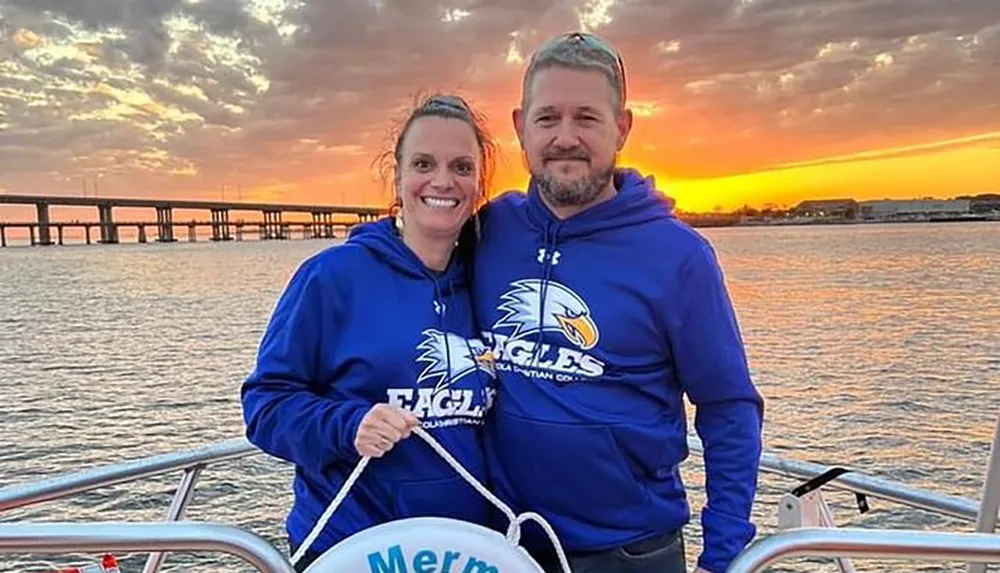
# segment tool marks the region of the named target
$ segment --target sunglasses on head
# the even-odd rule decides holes
[[[425,104],[426,107],[442,107],[449,108],[468,113],[470,111],[466,103],[458,97],[445,95],[438,95],[430,98]]]
[[[603,52],[611,57],[615,61],[618,68],[618,73],[621,80],[622,92],[622,106],[626,100],[627,91],[626,84],[626,76],[624,62],[619,52],[608,43],[599,37],[593,34],[585,32],[571,32],[560,35],[549,42],[549,45],[570,40],[579,42],[593,49]]]

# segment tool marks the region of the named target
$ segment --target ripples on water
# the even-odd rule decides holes
[[[1000,224],[952,224],[706,229],[720,255],[742,325],[756,381],[767,400],[766,448],[797,459],[843,465],[940,492],[978,499],[992,432],[1000,401]],[[330,244],[321,240],[260,243],[85,246],[0,250],[0,432],[0,487],[62,472],[188,448],[243,435],[238,388],[252,361],[270,311],[294,268],[306,257]],[[261,455],[207,469],[186,518],[234,524],[260,534],[285,550],[282,521],[290,500],[290,468]],[[164,516],[180,475],[117,487],[7,513],[0,520],[156,520]],[[846,525],[972,530],[971,525],[873,500],[871,513],[858,516],[851,496],[832,493],[837,520]],[[169,555],[163,570],[188,573],[248,570],[241,562],[212,555]],[[775,530],[777,500],[793,483],[764,474],[754,516],[764,534]],[[0,556],[0,571],[47,571],[88,557]],[[861,570],[960,570],[960,564],[860,562]],[[701,465],[694,459],[684,471],[694,509],[703,504]],[[775,571],[834,571],[830,566],[799,560]],[[688,531],[690,561],[701,550],[696,515]],[[132,555],[123,562],[125,573],[141,571],[145,555]]]

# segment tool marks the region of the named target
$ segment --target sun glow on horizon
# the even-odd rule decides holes
[[[706,212],[720,208],[724,211],[736,210],[744,205],[759,208],[768,204],[791,207],[804,200],[851,198],[858,200],[936,198],[1000,191],[1000,147],[974,146],[907,156],[889,155],[883,158],[868,158],[849,161],[817,161],[810,164],[709,179],[672,181],[678,206],[689,211]]]

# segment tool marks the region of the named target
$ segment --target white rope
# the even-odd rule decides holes
[[[299,561],[318,536],[321,531],[326,525],[332,515],[346,497],[348,492],[360,476],[370,460],[371,456],[366,456],[361,459],[347,479],[342,487],[321,516],[313,529],[292,557],[291,561],[293,565]]]
[[[414,428],[414,433],[419,436],[461,476],[468,483],[502,512],[511,521],[505,539],[513,545],[518,545],[520,537],[520,525],[528,521],[534,521],[540,525],[548,536],[556,551],[563,573],[572,573],[567,558],[553,528],[542,516],[534,512],[527,512],[517,515],[464,468],[447,450],[422,428]],[[338,507],[343,501],[371,459],[369,455],[361,459],[301,545],[291,559],[293,565],[299,561],[318,536]]]
[[[464,479],[475,489],[504,513],[508,520],[512,521],[516,520],[516,516],[511,508],[505,504],[477,480],[442,446],[428,433],[422,428],[417,427],[414,431],[419,436],[458,473]],[[519,532],[512,537],[509,531],[506,539],[516,545],[519,541]]]
[[[572,573],[566,556],[555,532],[551,525],[539,514],[533,512],[524,512],[515,518],[512,522],[508,531],[508,539],[512,530],[520,531],[520,524],[529,521],[534,521],[539,524],[548,536],[555,549],[562,569],[564,573]]]

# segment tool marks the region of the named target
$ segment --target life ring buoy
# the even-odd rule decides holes
[[[521,523],[536,521],[552,541],[563,573],[571,573],[567,558],[551,525],[539,513],[527,512],[518,515],[477,480],[448,452],[421,427],[414,431],[462,477],[506,516],[510,523],[506,536],[479,525],[449,518],[433,517],[415,517],[385,523],[359,532],[330,548],[306,568],[305,573],[365,572],[370,573],[419,573],[425,571],[440,573],[545,573],[519,544]],[[362,473],[371,458],[363,456],[290,561],[294,564],[302,558]]]
[[[305,569],[305,573],[409,573],[434,571],[440,573],[544,573],[524,549],[508,542],[502,534],[475,524],[449,518],[431,517],[417,517],[399,520],[379,525],[356,534],[329,549]]]

